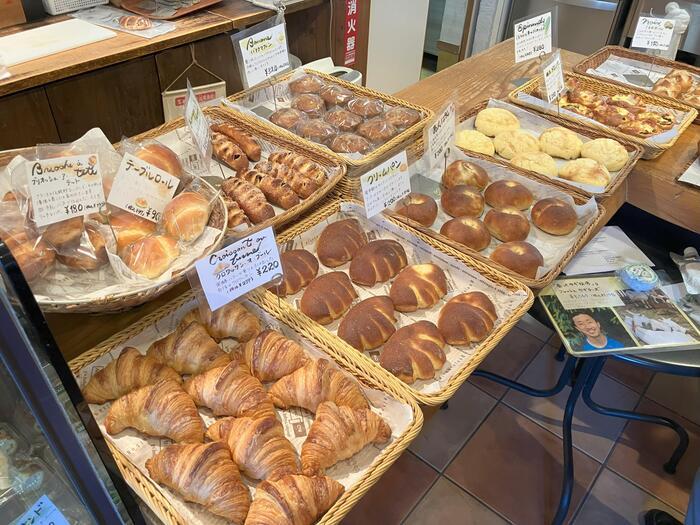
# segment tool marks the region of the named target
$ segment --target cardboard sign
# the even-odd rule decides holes
[[[200,105],[193,89],[188,79],[187,84],[187,92],[184,115],[185,121],[193,139],[194,144],[199,152],[206,167],[208,169],[211,153],[211,139],[209,122]]]
[[[565,88],[560,54],[558,50],[549,61],[543,65],[542,69],[547,99],[549,103],[556,101],[564,90]]]
[[[195,266],[206,298],[212,312],[246,293],[269,282],[275,278],[282,275],[282,270],[280,258],[272,227],[267,228],[244,238],[196,262]]]
[[[17,525],[70,525],[65,517],[47,496],[43,494],[16,522]]]
[[[552,49],[552,12],[547,12],[514,24],[515,63],[517,63],[546,54],[551,53]]]
[[[245,82],[248,87],[252,87],[285,70],[290,68],[288,47],[286,33],[284,24],[279,24],[240,40],[239,44],[243,61],[243,73],[245,77]]]
[[[108,200],[109,204],[156,223],[160,221],[165,206],[170,202],[180,182],[178,178],[126,152],[115,176]]]
[[[162,93],[162,99],[165,121],[174,120],[183,116],[188,92],[186,88],[177,90],[167,90]],[[221,81],[204,85],[195,86],[192,88],[200,107],[216,106],[220,104],[220,100],[226,96],[226,85],[225,81]]]
[[[676,20],[643,16],[638,19],[638,23],[633,36],[631,47],[662,50],[668,50],[672,38]]]
[[[99,212],[105,202],[98,154],[87,154],[67,157],[62,157],[26,162],[28,182],[32,204],[34,222],[40,227],[75,217]]]
[[[379,213],[410,193],[410,179],[406,151],[404,150],[360,177],[366,215],[369,218]]]
[[[428,140],[427,139],[430,164],[430,168],[443,167],[445,160],[445,155],[455,143],[456,118],[455,103],[448,103],[437,115],[435,119],[427,128]]]

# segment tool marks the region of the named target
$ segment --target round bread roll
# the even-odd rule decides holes
[[[491,156],[495,155],[495,148],[491,139],[479,131],[466,129],[457,132],[455,140],[455,144],[460,148],[479,153]]]
[[[456,242],[464,245],[477,251],[481,251],[488,247],[491,241],[491,235],[483,222],[477,219],[468,217],[458,217],[445,222],[441,228],[440,233],[446,237]]]
[[[531,218],[534,225],[541,230],[552,235],[566,235],[572,232],[576,228],[578,220],[577,215],[573,207],[565,201],[555,198],[544,198],[535,203],[531,211]]]
[[[384,112],[385,107],[383,102],[380,100],[372,98],[359,96],[348,101],[347,108],[354,113],[364,117],[374,117],[379,115]]]
[[[357,133],[362,136],[375,143],[385,143],[399,133],[396,127],[389,123],[389,121],[380,117],[367,120],[359,125],[357,128]]]
[[[395,331],[396,318],[394,312],[394,308],[391,298],[385,295],[371,297],[362,301],[350,308],[341,321],[338,327],[337,335],[355,349],[362,351],[371,350],[384,344]]]
[[[465,345],[484,340],[491,332],[497,319],[495,307],[489,298],[481,292],[470,292],[457,295],[451,299],[442,307],[438,319],[438,328],[447,343],[454,345]]]
[[[385,282],[392,278],[407,265],[407,255],[399,242],[391,239],[381,239],[372,241],[360,248],[353,258],[349,268],[349,274],[352,281],[356,284],[370,286]]]
[[[397,203],[395,210],[396,214],[406,217],[426,227],[432,226],[436,219],[438,211],[437,204],[433,198],[427,195],[419,193],[411,192]]]
[[[347,132],[353,131],[357,126],[363,122],[362,117],[342,108],[337,108],[326,113],[324,117],[325,121],[339,129],[340,131]]]
[[[126,246],[121,255],[123,261],[131,270],[140,275],[149,279],[155,279],[165,272],[179,255],[180,251],[176,240],[170,237],[163,235],[153,235],[136,241]]]
[[[337,153],[357,153],[364,154],[372,149],[371,143],[365,138],[354,133],[340,133],[331,139],[330,144],[330,148]]]
[[[135,156],[146,162],[147,162],[178,178],[182,177],[183,173],[182,166],[178,157],[170,148],[158,143],[151,143],[136,149]]]
[[[483,190],[489,182],[489,178],[487,172],[480,166],[474,163],[462,160],[455,160],[446,169],[442,176],[442,185],[446,188],[450,188],[459,185],[467,185]]]
[[[539,138],[539,145],[541,150],[550,156],[565,159],[577,159],[581,154],[582,142],[580,138],[572,131],[562,127],[553,127],[543,131]]]
[[[308,74],[304,74],[304,75],[290,82],[288,86],[291,93],[296,95],[301,94],[319,93],[324,86],[323,80],[316,76]]]
[[[538,268],[544,264],[544,260],[540,252],[532,244],[522,241],[502,243],[491,253],[490,259],[499,264],[525,277],[535,279]]]
[[[406,129],[420,121],[422,115],[414,109],[398,106],[397,107],[393,107],[386,111],[384,115],[385,119],[394,126],[399,129]]]
[[[291,108],[299,110],[305,113],[312,118],[318,118],[322,116],[325,111],[325,103],[322,98],[318,95],[310,93],[306,93],[295,96],[290,103]]]
[[[91,224],[86,224],[85,229],[87,236],[75,250],[73,254],[57,254],[58,261],[67,266],[72,268],[90,271],[95,270],[107,264],[108,260],[105,239],[96,227]]]
[[[604,187],[610,182],[610,176],[607,168],[595,160],[587,158],[580,158],[566,163],[561,169],[558,176],[564,179],[596,186],[600,187]]]
[[[186,191],[181,193],[170,201],[163,210],[163,224],[167,233],[174,238],[188,242],[195,240],[203,233],[209,218],[209,204],[206,198],[198,193],[190,191]]]
[[[480,217],[484,208],[484,198],[472,186],[462,185],[457,185],[443,191],[441,197],[441,204],[446,213],[453,217],[467,216],[468,217]]]
[[[581,156],[587,158],[595,160],[604,166],[610,172],[614,172],[622,169],[627,162],[629,157],[627,150],[620,143],[613,139],[605,138],[599,138],[584,143],[581,149]]]
[[[531,152],[517,155],[510,160],[515,166],[551,177],[557,177],[557,167],[553,158],[548,154],[541,152]]]
[[[512,180],[500,180],[494,182],[488,186],[484,192],[485,202],[494,209],[514,208],[520,210],[526,210],[532,205],[534,198],[530,190],[520,183]]]
[[[514,208],[504,208],[500,210],[492,209],[488,211],[484,219],[484,223],[488,229],[492,236],[504,242],[521,241],[527,238],[530,230],[530,224],[526,216],[520,211]]]
[[[354,299],[358,297],[356,292],[347,274],[341,271],[333,271],[314,278],[305,290],[299,304],[300,311],[320,324],[325,325],[343,316],[350,307]]]
[[[337,128],[320,118],[315,118],[313,119],[303,120],[298,123],[296,129],[298,134],[304,138],[319,143],[324,143],[332,139],[338,132]]]
[[[316,251],[319,261],[326,266],[332,268],[338,267],[352,259],[360,248],[367,243],[367,237],[358,220],[353,218],[333,222],[325,227],[319,236],[316,245]]]
[[[447,292],[447,281],[443,270],[435,264],[427,263],[408,266],[403,269],[393,281],[390,290],[390,296],[397,311],[404,312],[412,312],[419,309],[433,307]]]
[[[520,128],[520,124],[518,118],[510,111],[500,108],[485,108],[477,114],[475,121],[475,126],[476,130],[490,137],[494,137],[501,132],[516,130]]]
[[[319,94],[328,106],[342,105],[348,102],[353,97],[353,93],[345,87],[333,84],[329,84],[324,86],[320,89]]]
[[[507,159],[511,159],[516,155],[523,153],[528,153],[540,151],[539,143],[537,139],[525,131],[519,130],[512,130],[498,133],[495,137],[493,142],[496,152],[501,156]]]
[[[155,232],[157,224],[127,212],[123,212],[112,216],[110,220],[110,226],[115,235],[117,243],[117,253],[121,254],[122,250],[131,244]]]
[[[305,113],[297,109],[291,108],[281,108],[273,113],[269,118],[272,123],[286,129],[292,129],[303,120],[305,120],[309,117]]]

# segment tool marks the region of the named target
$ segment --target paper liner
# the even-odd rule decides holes
[[[611,54],[605,61],[595,68],[590,68],[585,72],[592,76],[608,79],[627,84],[636,88],[651,92],[651,86],[644,85],[640,82],[635,83],[625,76],[645,76],[654,84],[673,70],[673,68],[647,61],[643,61]],[[693,86],[691,89],[697,88],[700,83],[700,75],[695,74],[690,71],[682,69],[691,75],[693,79]],[[683,102],[682,98],[678,98],[679,102]],[[654,56],[649,56],[652,61]]]

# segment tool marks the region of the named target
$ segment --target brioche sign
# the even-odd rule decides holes
[[[515,63],[517,63],[546,54],[551,53],[552,49],[552,12],[547,12],[514,24]]]

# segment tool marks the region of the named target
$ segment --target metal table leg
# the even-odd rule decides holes
[[[493,373],[487,371],[477,370],[470,374],[474,377],[482,377],[490,380],[528,395],[535,397],[550,397],[556,395],[561,392],[574,376],[574,371],[577,359],[573,356],[569,356],[559,377],[556,384],[551,389],[536,389]]]

